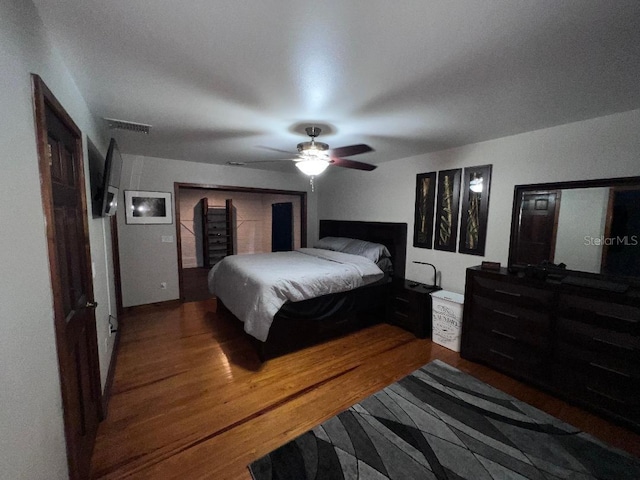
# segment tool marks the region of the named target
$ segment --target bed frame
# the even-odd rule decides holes
[[[266,341],[262,342],[250,336],[262,361],[280,356],[363,328],[383,321],[388,297],[390,293],[391,281],[381,284],[362,287],[348,293],[357,306],[356,310],[346,316],[340,315],[319,321],[286,318],[276,315]],[[330,236],[355,238],[385,245],[390,251],[394,269],[393,277],[404,278],[406,261],[407,223],[395,223],[325,220],[320,220],[319,238]]]
[[[407,243],[407,223],[401,223],[370,222],[354,221],[320,220],[320,225],[319,238],[323,238],[329,236],[355,238],[385,245],[390,251],[394,269],[394,277],[404,278],[405,274],[406,253]]]

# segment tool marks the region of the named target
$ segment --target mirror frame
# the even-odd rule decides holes
[[[523,196],[522,194],[527,192],[545,190],[555,190],[585,188],[598,187],[614,187],[640,185],[640,176],[622,177],[615,178],[559,182],[519,185],[514,186],[514,193],[511,224],[511,234],[509,248],[508,267],[510,271],[520,271],[525,269],[528,265],[515,263],[515,259],[519,226],[520,211]],[[622,278],[633,283],[640,283],[640,278],[615,276],[598,273],[587,272],[576,270],[566,269],[566,273],[575,274],[607,277],[614,278]]]

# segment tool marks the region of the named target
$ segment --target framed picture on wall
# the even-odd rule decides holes
[[[435,234],[434,245],[434,249],[444,251],[455,252],[457,240],[458,217],[460,190],[461,169],[438,171],[438,184]]]
[[[416,191],[414,221],[414,230],[413,245],[414,247],[431,249],[433,241],[433,228],[436,178],[437,172],[431,172],[416,175]]]
[[[128,190],[124,192],[125,196],[125,220],[127,224],[173,224],[171,193],[167,192],[133,191]]]
[[[462,206],[460,236],[458,251],[461,253],[484,256],[485,250],[486,234],[492,165],[464,168],[464,178],[462,190]]]

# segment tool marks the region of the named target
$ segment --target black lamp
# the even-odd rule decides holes
[[[425,262],[415,261],[412,262],[418,264],[428,265],[432,267],[434,271],[434,279],[433,283],[432,288],[437,288],[437,272],[436,268],[433,264]]]

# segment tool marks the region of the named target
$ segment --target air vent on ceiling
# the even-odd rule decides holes
[[[103,118],[108,124],[109,129],[118,129],[131,131],[141,133],[149,134],[151,125],[120,120],[107,118]]]

